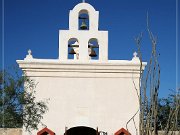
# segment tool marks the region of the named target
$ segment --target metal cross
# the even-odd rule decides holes
[[[82,3],[85,3],[85,0],[82,0]]]

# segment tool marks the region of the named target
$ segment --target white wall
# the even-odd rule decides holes
[[[74,63],[73,61],[65,62],[52,62],[48,61],[44,62],[35,60],[36,61],[18,61],[22,69],[26,71],[27,75],[34,79],[38,84],[36,88],[37,96],[38,100],[51,98],[48,105],[50,111],[45,115],[43,119],[43,123],[47,125],[47,127],[53,131],[58,135],[63,135],[64,133],[65,125],[69,128],[77,126],[87,126],[95,128],[95,130],[98,126],[99,130],[108,132],[109,135],[114,133],[123,127],[126,128],[126,122],[135,114],[139,107],[137,94],[134,86],[132,81],[134,81],[138,89],[139,73],[139,63],[131,61],[109,61],[105,63],[96,62],[86,63]],[[135,134],[135,129],[132,122],[127,126],[131,134]],[[135,120],[137,128],[139,123],[139,114],[136,115]]]
[[[80,3],[74,7],[74,9],[70,11],[69,26],[69,30],[60,30],[59,35],[59,59],[55,60],[48,60],[34,59],[32,56],[30,51],[24,60],[19,60],[17,61],[21,69],[26,72],[28,76],[34,79],[38,84],[36,90],[38,100],[51,98],[48,105],[50,111],[44,116],[43,120],[44,124],[58,135],[63,135],[64,133],[65,127],[71,128],[77,126],[88,126],[96,129],[97,126],[100,131],[104,131],[111,135],[123,127],[126,128],[126,124],[133,115],[138,111],[139,107],[138,98],[133,82],[137,85],[137,89],[139,90],[139,77],[140,63],[136,53],[131,61],[124,60],[114,61],[108,60],[108,31],[98,31],[99,12],[95,10],[92,6],[86,3]],[[76,38],[79,45],[79,60],[68,60],[68,41],[72,38]],[[97,39],[99,46],[99,60],[89,60],[88,47],[88,41],[93,38]],[[85,10],[88,12],[90,21],[90,26],[89,30],[78,30],[78,21],[79,11]],[[132,135],[136,134],[135,128],[132,121],[128,126],[129,131]],[[139,114],[138,112],[135,118],[136,128],[139,128]],[[143,63],[143,68],[145,67],[146,63]],[[35,130],[33,134],[38,133]]]

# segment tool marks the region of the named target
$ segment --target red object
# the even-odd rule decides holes
[[[121,129],[117,131],[114,135],[131,135],[126,129],[122,128]]]
[[[55,135],[55,133],[46,127],[44,128],[37,133],[37,135],[47,135],[47,134],[51,135]]]

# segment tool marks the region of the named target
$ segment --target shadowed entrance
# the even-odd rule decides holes
[[[77,127],[73,127],[69,129],[65,132],[65,135],[96,135],[99,133],[94,129],[89,127],[79,126]]]

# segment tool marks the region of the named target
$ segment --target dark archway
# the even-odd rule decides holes
[[[65,134],[66,135],[97,135],[97,131],[95,129],[88,127],[83,126],[79,126],[77,127],[73,127],[67,130]]]

